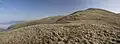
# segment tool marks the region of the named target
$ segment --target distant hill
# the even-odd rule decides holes
[[[12,24],[23,23],[25,21],[11,21],[9,22],[4,22],[0,23],[1,24]]]
[[[19,23],[23,23],[25,21],[12,21],[8,22],[0,22],[0,28],[2,28],[6,29],[11,25],[18,24]]]
[[[5,29],[1,28],[0,27],[0,32],[5,31]]]
[[[12,25],[9,27],[7,28],[10,29],[14,29],[22,27],[30,26],[40,24],[50,24],[54,22],[58,19],[64,16],[51,16],[49,17],[38,20],[30,21],[24,23],[20,23],[18,24]]]

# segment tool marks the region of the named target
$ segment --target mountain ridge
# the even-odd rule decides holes
[[[44,18],[39,20],[28,22],[27,21],[24,25],[24,23],[18,24],[18,26],[19,27],[24,27],[25,25],[28,26],[39,24],[50,24],[59,23],[57,24],[62,23],[71,23],[68,21],[82,20],[93,20],[104,21],[108,23],[118,24],[116,25],[120,24],[120,23],[115,21],[117,20],[115,19],[120,19],[116,14],[107,10],[105,10],[97,8],[89,8],[85,10],[82,10],[74,12],[71,14],[63,16],[56,16]],[[14,30],[14,27],[17,28],[15,27],[17,24],[15,25],[13,25],[9,27],[9,30],[12,26],[13,28]],[[109,21],[108,22],[108,20],[109,20]],[[118,20],[118,21],[119,21],[120,20]],[[112,23],[112,21],[113,21],[113,22]],[[97,23],[97,22],[96,21],[96,23]]]

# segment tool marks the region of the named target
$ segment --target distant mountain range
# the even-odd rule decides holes
[[[5,29],[14,24],[19,23],[23,23],[25,21],[12,21],[8,22],[4,22],[0,23],[0,28],[4,28]]]
[[[14,24],[19,23],[23,23],[25,21],[12,21],[8,22],[4,22],[0,23],[1,24]]]

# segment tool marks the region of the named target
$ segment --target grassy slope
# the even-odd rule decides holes
[[[110,12],[106,10],[98,9],[91,9],[90,7],[90,9],[79,11],[73,13],[69,15],[65,16],[57,21],[55,22],[61,23],[59,22],[63,22],[67,20],[68,21],[81,20],[101,20],[103,17],[103,19],[106,18],[110,18],[110,20],[113,16],[113,18],[117,17],[115,15],[115,13]]]
[[[89,9],[75,12],[69,15],[65,16],[62,18],[57,20],[55,23],[72,23],[71,21],[75,22],[73,21],[79,21],[79,23],[82,23],[81,20],[83,21],[84,19],[84,22],[87,21],[85,22],[92,21],[90,22],[94,21],[92,22],[96,21],[98,21],[94,23],[96,23],[103,22],[101,23],[106,23],[114,25],[120,26],[120,19],[119,21],[120,18],[120,17],[119,17],[114,13],[106,10],[93,8],[89,8]],[[70,21],[71,22],[69,22],[69,21]]]
[[[87,20],[88,23],[88,20],[92,22],[93,20],[93,22],[96,21],[98,21],[94,23],[96,23],[100,22],[105,23],[117,25],[120,25],[120,19],[119,21],[120,18],[120,17],[119,17],[114,13],[106,10],[95,8],[89,8],[89,9],[75,12],[69,15],[65,16],[56,16],[40,19],[42,20],[38,20],[29,22],[18,24],[10,26],[8,29],[14,29],[22,27],[34,25],[39,24],[44,24],[57,23],[72,23],[74,21],[78,20],[76,21],[78,22],[79,20],[79,23],[83,23],[80,21],[82,20]],[[71,22],[69,22],[69,21],[73,21]],[[87,21],[83,21],[85,22]]]
[[[50,24],[58,19],[62,17],[63,16],[53,16],[45,18],[39,20],[31,21],[23,23],[12,25],[9,27],[7,28],[10,29],[14,29],[18,28],[23,27],[34,25],[41,24]]]

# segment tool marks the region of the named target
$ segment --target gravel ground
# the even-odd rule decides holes
[[[0,44],[120,44],[120,28],[116,26],[112,26],[104,24],[99,25],[95,24],[81,24],[75,23],[77,24],[43,24],[31,26],[21,28],[17,29],[7,32],[7,34],[0,38],[1,41]]]

